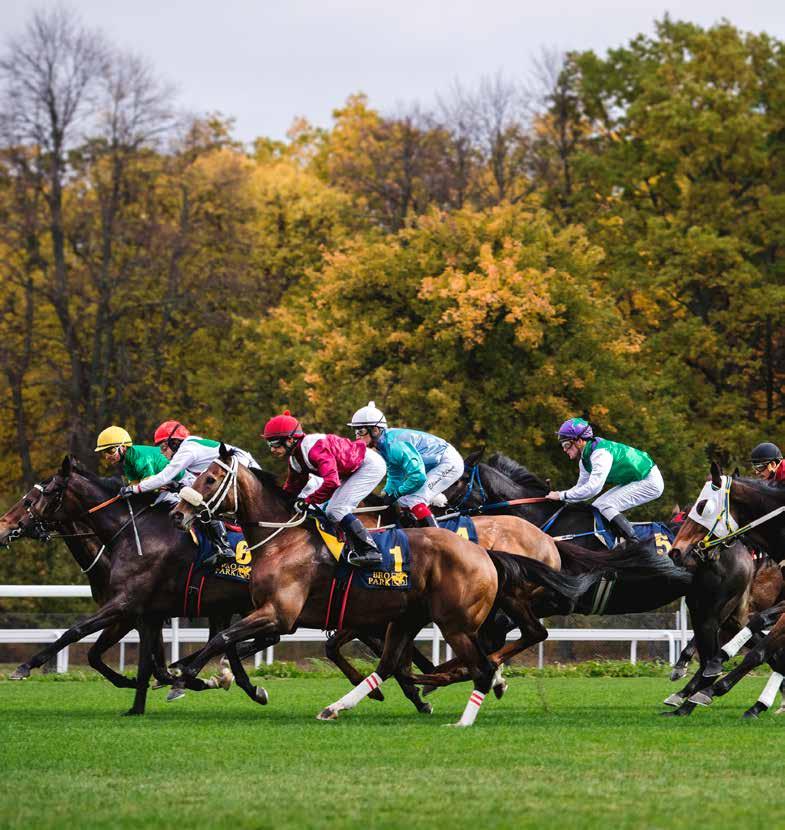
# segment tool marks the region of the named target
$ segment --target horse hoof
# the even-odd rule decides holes
[[[324,721],[333,721],[338,719],[338,711],[333,709],[332,707],[328,706],[319,713],[316,717],[317,720]]]
[[[255,697],[258,703],[262,705],[267,705],[269,701],[269,696],[265,688],[260,686],[255,686]]]
[[[144,714],[144,710],[140,711],[136,710],[132,708],[127,711],[121,714],[124,716],[139,716]]]
[[[675,707],[681,706],[685,699],[681,694],[677,693],[673,693],[667,698],[663,701],[664,705]]]
[[[167,695],[166,702],[172,702],[181,698],[185,696],[185,690],[181,688],[172,688]]]
[[[720,659],[714,658],[707,663],[702,672],[702,676],[707,678],[716,677],[722,674],[724,669],[722,660]]]
[[[689,699],[689,702],[702,706],[709,706],[713,701],[713,695],[702,691],[695,692]]]
[[[421,696],[425,697],[431,694],[436,691],[438,687],[434,685],[426,685],[421,688]]]
[[[170,666],[171,674],[175,678],[179,678],[182,676],[183,672],[181,668],[177,666],[173,665],[174,666]]]
[[[230,670],[230,662],[226,656],[224,656],[220,659],[219,664],[222,670],[222,671]]]
[[[228,692],[235,680],[234,674],[230,671],[224,670],[221,675],[217,678],[218,686],[224,690]]]
[[[28,678],[31,673],[30,669],[24,666],[19,666],[9,677],[10,680],[23,680]]]
[[[743,720],[752,720],[759,719],[760,710],[756,710],[755,705],[744,712],[742,716]]]
[[[466,728],[470,725],[457,721],[459,722],[445,724],[445,726],[452,728]]]
[[[674,666],[670,675],[670,680],[674,682],[681,679],[686,676],[687,671],[686,667],[680,666]]]
[[[778,709],[774,711],[773,715],[780,715],[784,713],[785,713],[785,702],[782,702]]]
[[[664,717],[685,717],[690,715],[692,711],[692,708],[684,704],[675,709],[661,712],[660,715]]]
[[[385,698],[380,688],[375,688],[368,696],[369,698],[379,702],[383,702]]]
[[[508,684],[503,681],[502,683],[498,684],[493,687],[493,691],[497,699],[501,699],[504,695],[508,688]]]
[[[418,710],[420,714],[431,715],[433,712],[433,706],[429,703],[424,703]]]

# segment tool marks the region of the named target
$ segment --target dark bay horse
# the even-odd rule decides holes
[[[61,649],[94,632],[113,630],[112,636],[122,629],[138,628],[140,634],[139,663],[134,704],[127,714],[142,714],[163,619],[183,613],[183,577],[193,559],[194,549],[189,538],[173,528],[165,510],[149,507],[150,498],[134,499],[135,509],[123,500],[116,501],[97,512],[88,512],[90,508],[109,500],[116,494],[116,483],[83,470],[67,456],[59,473],[37,492],[37,502],[26,507],[26,512],[41,523],[64,522],[85,524],[104,548],[105,571],[99,578],[107,582],[98,594],[103,600],[98,612],[69,630],[17,669],[15,676],[22,678],[47,661]],[[204,614],[215,620],[229,620],[234,613],[246,613],[251,606],[247,585],[227,580],[207,580],[203,591],[201,606]],[[235,649],[228,649],[227,654],[239,686],[258,702],[267,703],[266,691],[251,685]],[[0,525],[0,544],[13,537],[19,528],[19,522],[6,517]],[[199,691],[214,687],[194,677],[188,688]],[[136,518],[129,518],[133,508]],[[256,644],[261,648],[272,643]]]
[[[357,686],[318,714],[319,720],[335,720],[341,711],[353,708],[401,666],[409,666],[414,637],[427,623],[435,622],[473,680],[475,688],[457,725],[472,726],[486,693],[490,690],[497,666],[484,651],[478,638],[478,630],[496,604],[500,584],[521,628],[537,638],[541,626],[520,594],[526,580],[574,602],[594,580],[569,579],[536,561],[487,551],[451,532],[442,529],[426,528],[406,530],[411,550],[410,588],[405,592],[386,589],[370,591],[351,585],[346,606],[346,625],[357,630],[387,628],[383,652],[376,670]],[[192,677],[207,661],[230,645],[246,638],[290,633],[299,626],[322,627],[329,605],[335,561],[313,529],[291,524],[287,498],[271,474],[245,469],[223,445],[218,460],[200,475],[191,487],[181,491],[181,501],[171,513],[176,525],[186,529],[208,506],[209,515],[234,515],[254,548],[251,577],[251,594],[255,608],[247,617],[229,627],[205,646],[194,661],[182,669],[185,678]],[[258,523],[278,524],[278,530],[272,532]]]
[[[101,554],[102,545],[87,525],[80,522],[68,522],[44,524],[37,513],[39,499],[50,480],[36,485],[0,517],[0,538],[5,538],[5,544],[10,544],[14,539],[26,537],[46,542],[53,538],[62,538],[83,574],[87,576],[93,600],[100,606],[109,599],[109,560]],[[89,665],[118,688],[136,688],[136,680],[125,676],[115,671],[104,662],[103,655],[135,627],[132,621],[128,620],[103,629],[97,641],[92,644],[87,653]],[[153,669],[157,680],[162,683],[170,683],[172,678],[166,671],[162,636],[159,636],[153,657]],[[28,667],[20,667],[10,678],[16,680],[23,679],[31,673]]]
[[[727,544],[740,534],[767,551],[772,560],[779,563],[785,561],[785,489],[754,479],[723,476],[719,465],[711,463],[710,478],[674,541],[675,554],[697,572],[717,569]],[[696,691],[691,702],[707,705],[716,697],[725,694],[750,671],[766,661],[777,674],[756,704],[745,712],[745,717],[755,717],[770,706],[785,674],[785,619],[781,616],[785,609],[785,603],[780,603],[753,616],[740,633],[720,649],[708,673],[712,679],[721,672],[723,662],[736,653],[745,644],[750,647],[741,664],[709,687]],[[767,636],[763,636],[763,629],[774,624]]]

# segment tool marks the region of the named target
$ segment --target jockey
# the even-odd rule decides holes
[[[131,436],[124,428],[112,425],[106,428],[99,434],[94,452],[103,454],[107,462],[113,465],[122,465],[122,475],[130,482],[137,482],[146,477],[155,475],[167,466],[167,459],[156,446],[134,445]]]
[[[133,494],[149,492],[170,485],[182,476],[184,483],[189,483],[210,466],[219,456],[220,442],[192,435],[181,423],[169,420],[162,423],[155,431],[154,441],[160,451],[168,462],[162,470],[136,484],[123,487],[119,493],[124,497],[128,497]],[[212,519],[207,525],[208,532],[216,548],[216,559],[226,559],[234,562],[235,555],[228,542],[225,526],[220,519]],[[259,465],[249,453],[239,448],[226,444],[246,467],[260,469]]]
[[[397,503],[408,510],[418,521],[421,526],[438,526],[428,505],[435,503],[440,506],[444,497],[439,495],[462,476],[464,468],[463,459],[454,447],[446,441],[430,434],[412,429],[398,428],[388,429],[385,415],[370,401],[368,405],[356,411],[348,425],[354,428],[356,437],[367,445],[377,450],[387,462],[388,472],[384,495],[389,503]]]
[[[289,470],[283,489],[294,499],[295,509],[299,512],[306,510],[308,505],[321,505],[329,500],[325,510],[326,516],[342,528],[351,542],[351,550],[346,558],[350,564],[362,567],[379,566],[382,562],[382,556],[372,536],[361,522],[352,512],[362,500],[368,496],[383,478],[386,470],[385,462],[379,454],[368,450],[362,441],[354,441],[332,434],[305,434],[299,423],[288,410],[266,422],[263,433],[272,454],[278,458],[287,457]],[[308,483],[309,475],[317,475],[323,480],[318,488],[303,498],[303,489]]]
[[[772,485],[785,486],[785,462],[779,448],[771,442],[765,442],[756,446],[751,452],[749,460],[756,478],[767,481]]]
[[[661,496],[664,489],[664,482],[659,469],[647,453],[626,445],[595,437],[592,428],[587,421],[581,418],[573,418],[564,422],[559,429],[557,436],[563,450],[571,460],[579,459],[579,478],[575,486],[565,491],[552,491],[547,494],[548,499],[569,502],[581,502],[591,499],[600,494],[606,482],[615,485],[592,503],[597,508],[617,535],[627,540],[636,540],[634,529],[622,511],[644,504]]]

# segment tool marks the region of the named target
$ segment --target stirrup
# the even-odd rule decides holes
[[[346,559],[348,564],[354,567],[364,567],[377,566],[382,564],[383,560],[381,553],[377,550],[369,548],[361,552],[358,552],[352,548],[347,552]]]
[[[228,548],[224,549],[216,547],[215,552],[208,557],[202,560],[202,565],[217,566],[221,564],[237,561],[235,552]]]

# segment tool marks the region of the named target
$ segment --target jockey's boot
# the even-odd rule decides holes
[[[347,560],[350,565],[357,567],[374,567],[382,564],[382,555],[368,530],[356,516],[348,514],[339,522],[345,532],[350,549],[347,554]]]
[[[439,527],[428,505],[424,503],[417,503],[411,509],[411,513],[416,518],[418,527]]]
[[[633,527],[629,521],[623,513],[618,513],[609,523],[616,536],[621,538],[626,541],[636,541],[637,538]]]
[[[235,553],[232,549],[229,543],[224,523],[219,520],[211,520],[206,526],[207,534],[213,543],[215,549],[213,554],[204,560],[204,564],[219,565],[229,561],[235,562]]]
[[[420,527],[434,527],[438,528],[439,526],[435,518],[431,512],[429,514],[420,519],[418,523]]]

